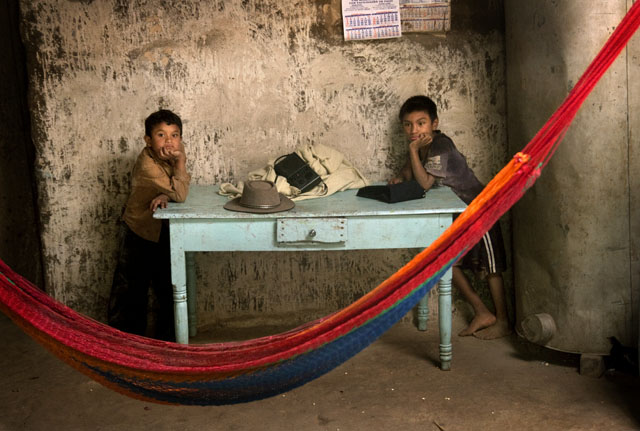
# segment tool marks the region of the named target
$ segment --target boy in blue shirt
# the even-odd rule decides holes
[[[184,202],[189,189],[190,177],[186,169],[186,158],[182,137],[182,122],[179,116],[169,110],[160,110],[149,115],[145,121],[145,147],[138,156],[132,172],[131,190],[122,218],[122,230],[119,257],[113,281],[108,312],[108,324],[120,330],[145,336],[147,328],[147,307],[149,286],[155,291],[159,308],[155,337],[169,341],[174,341],[173,296],[170,272],[169,230],[165,221],[152,218],[157,208],[165,208],[168,201]]]
[[[437,129],[438,125],[437,107],[431,99],[425,96],[413,96],[402,105],[399,116],[405,133],[409,141],[409,155],[406,163],[397,177],[391,179],[390,184],[415,179],[426,191],[435,185],[444,185],[450,187],[455,194],[468,205],[484,188],[467,164],[465,158],[457,149],[451,139]],[[512,331],[508,317],[502,272],[506,269],[506,263],[503,239],[498,222],[492,228],[452,269],[453,284],[474,309],[475,315],[469,325],[459,333],[460,337],[472,335],[482,339],[492,339],[509,335]],[[488,309],[477,294],[462,270],[462,266],[486,275],[491,295],[495,308],[495,314]]]

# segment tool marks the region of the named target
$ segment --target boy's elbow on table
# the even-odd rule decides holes
[[[182,203],[186,200],[189,190],[189,181],[184,181],[174,177],[172,180],[171,188],[171,192],[169,195],[171,200],[178,203]]]
[[[184,189],[186,190],[179,190],[173,191],[175,192],[170,195],[171,200],[174,202],[181,203],[185,202],[186,199],[188,194],[188,189]]]
[[[175,190],[174,197],[174,201],[178,203],[184,203],[188,195],[189,189],[188,185],[185,187],[177,187]]]

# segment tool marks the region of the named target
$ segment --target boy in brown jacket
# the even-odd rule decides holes
[[[173,299],[171,282],[168,225],[162,220],[154,219],[153,214],[157,208],[165,208],[168,201],[184,202],[188,192],[190,177],[186,169],[186,156],[182,140],[182,122],[179,116],[168,110],[159,110],[145,119],[145,147],[138,157],[132,172],[131,192],[124,209],[119,257],[113,280],[108,311],[108,324],[125,332],[146,336],[148,294],[149,286],[153,287],[159,306],[155,337],[173,341],[175,337],[173,318]]]

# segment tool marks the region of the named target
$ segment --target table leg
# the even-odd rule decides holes
[[[450,267],[440,280],[438,284],[438,288],[439,308],[438,312],[440,336],[440,357],[442,370],[450,370],[452,357],[452,346],[451,342],[452,322],[451,291],[452,293],[452,271]]]
[[[197,303],[196,280],[194,253],[187,252],[185,253],[186,267],[186,276],[187,300],[188,316],[189,336],[193,337],[197,335]]]
[[[428,293],[422,297],[418,304],[417,312],[418,326],[418,331],[427,331],[427,326],[429,313],[428,302]]]
[[[170,227],[171,243],[170,249],[171,257],[171,274],[173,289],[174,311],[175,334],[177,343],[188,344],[188,321],[187,302],[186,279],[186,267],[184,247],[182,242],[184,230],[180,224],[176,223],[171,223]]]

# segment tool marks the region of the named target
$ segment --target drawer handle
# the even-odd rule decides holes
[[[313,229],[309,231],[308,235],[310,238],[314,238],[316,235],[316,231]]]

